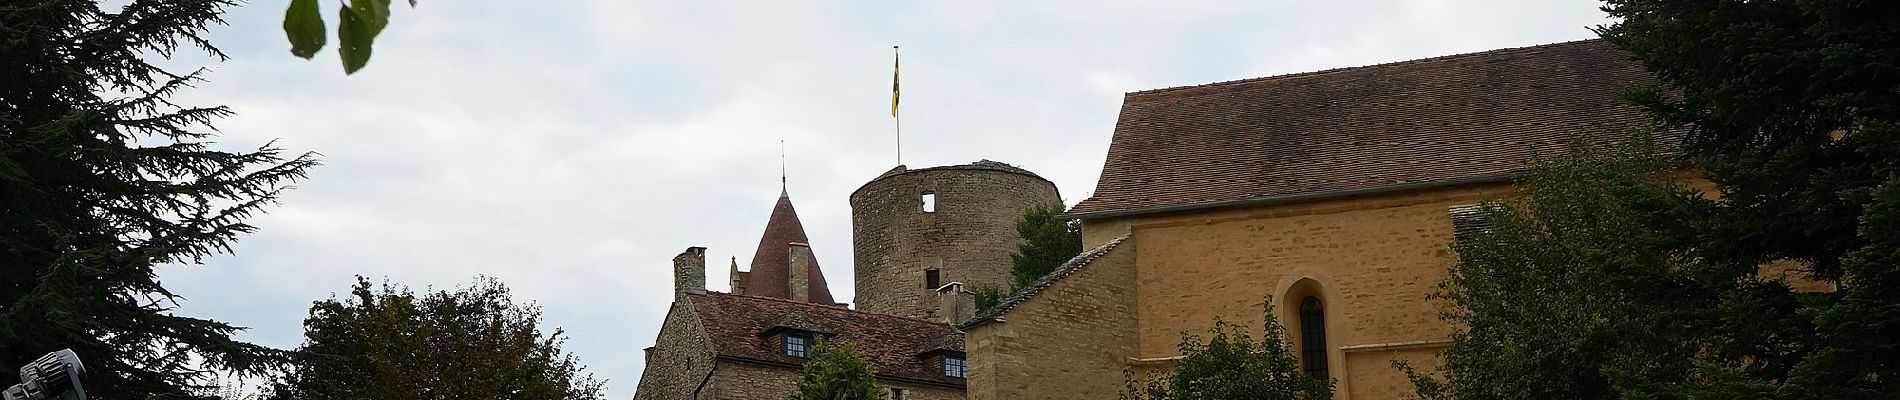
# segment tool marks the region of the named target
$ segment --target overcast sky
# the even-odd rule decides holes
[[[1605,22],[1596,2],[1573,0],[1029,2],[1017,1],[559,1],[423,0],[417,9],[398,6],[368,68],[345,78],[331,45],[312,62],[290,56],[280,28],[283,0],[255,0],[233,10],[210,36],[232,59],[214,66],[208,81],[177,98],[189,105],[227,104],[238,114],[219,123],[221,145],[252,148],[274,139],[287,150],[321,152],[324,164],[268,214],[251,219],[261,230],[240,240],[234,254],[161,270],[165,284],[187,298],[179,312],[251,327],[238,337],[274,347],[296,347],[310,302],[347,291],[357,273],[422,289],[466,286],[478,273],[496,277],[544,309],[544,328],[562,327],[571,339],[565,347],[607,383],[610,398],[630,398],[643,368],[641,349],[651,345],[671,299],[670,258],[689,246],[708,246],[711,289],[724,291],[728,259],[748,264],[779,189],[779,140],[785,141],[791,194],[837,300],[853,299],[848,193],[897,163],[888,108],[892,44],[903,46],[903,161],[912,168],[995,160],[1022,166],[1055,182],[1069,205],[1091,194],[1125,92],[1591,38],[1587,27]],[[334,1],[327,1],[325,19],[334,25]]]

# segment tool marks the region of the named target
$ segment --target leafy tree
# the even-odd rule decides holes
[[[1462,230],[1453,246],[1459,256],[1437,295],[1453,305],[1444,317],[1463,325],[1444,354],[1443,382],[1401,363],[1425,398],[1494,399],[1607,399],[1627,396],[1625,385],[1643,382],[1684,382],[1692,373],[1697,331],[1709,327],[1705,320],[1714,302],[1711,291],[1686,272],[1696,261],[1681,257],[1684,240],[1678,225],[1693,215],[1686,206],[1695,193],[1677,182],[1678,164],[1658,154],[1651,142],[1638,134],[1622,141],[1577,140],[1558,158],[1533,160],[1531,173],[1517,182],[1515,199],[1482,204],[1480,213],[1487,227]]]
[[[876,400],[884,397],[875,380],[876,368],[864,362],[856,352],[854,344],[850,341],[828,342],[821,338],[816,345],[815,354],[803,367],[803,374],[796,391],[788,400]]]
[[[365,67],[372,53],[374,40],[388,24],[391,0],[339,0],[337,35],[338,39],[338,51],[345,73],[351,74]],[[283,23],[283,27],[293,55],[309,60],[325,46],[328,35],[322,19],[319,0],[290,0]],[[409,0],[409,4],[413,9],[417,0]]]
[[[1604,9],[1619,22],[1597,29],[1608,41],[1628,51],[1658,78],[1658,86],[1632,97],[1651,117],[1683,137],[1676,162],[1714,183],[1714,196],[1696,196],[1653,176],[1678,170],[1645,166],[1641,158],[1616,160],[1620,165],[1590,165],[1592,157],[1546,167],[1521,185],[1522,202],[1492,209],[1495,244],[1461,245],[1447,294],[1457,308],[1451,315],[1469,326],[1446,352],[1445,382],[1420,377],[1422,395],[1453,398],[1900,398],[1900,344],[1890,339],[1900,336],[1900,3],[1833,0],[1760,1],[1609,0]],[[1793,278],[1833,283],[1837,290],[1797,292],[1766,268],[1794,267]]]
[[[1145,383],[1136,381],[1133,371],[1127,372],[1127,383],[1119,396],[1124,400],[1262,400],[1331,399],[1334,384],[1328,379],[1307,374],[1292,351],[1284,329],[1269,311],[1265,314],[1264,335],[1259,341],[1254,340],[1244,327],[1217,319],[1208,332],[1211,336],[1205,340],[1196,335],[1185,333],[1178,347],[1183,357],[1172,370],[1148,376]],[[1272,300],[1268,297],[1266,309],[1271,310]]]
[[[385,284],[374,290],[368,280],[359,276],[349,298],[316,301],[305,321],[305,341],[300,350],[308,354],[298,360],[294,371],[274,386],[273,399],[397,398],[401,399],[599,399],[602,383],[587,375],[574,356],[560,349],[565,340],[560,329],[545,335],[539,330],[539,307],[515,305],[506,286],[490,277],[478,278],[473,286],[452,292],[439,290],[419,297],[406,288]]]
[[[16,376],[15,368],[50,351],[72,347],[88,366],[87,391],[99,398],[198,398],[216,373],[262,374],[285,360],[286,353],[230,338],[239,328],[226,323],[171,314],[178,298],[157,281],[156,265],[195,264],[212,255],[228,251],[238,236],[256,229],[244,221],[261,212],[317,162],[310,153],[289,157],[270,145],[249,151],[211,145],[214,121],[231,113],[228,108],[185,106],[168,101],[174,93],[201,79],[203,71],[173,71],[156,66],[150,58],[168,58],[183,45],[222,58],[223,54],[201,36],[232,2],[220,0],[132,0],[111,11],[92,0],[11,0],[0,5],[0,103],[0,277],[0,372],[0,376]]]
[[[974,305],[977,310],[986,310],[999,304],[1009,293],[1004,291],[1000,286],[989,284],[979,284],[971,287],[971,291],[974,296]]]
[[[1057,216],[1064,210],[1060,203],[1030,208],[1017,222],[1017,229],[1023,240],[1017,252],[1012,255],[1012,274],[1015,279],[1014,288],[1024,287],[1053,271],[1063,263],[1081,252],[1081,232],[1079,223],[1074,221],[1064,221]]]
[[[1662,86],[1636,99],[1650,114],[1667,123],[1688,127],[1683,154],[1720,188],[1721,199],[1708,202],[1709,216],[1685,221],[1695,228],[1694,256],[1708,265],[1695,271],[1712,284],[1721,303],[1716,317],[1733,325],[1707,333],[1699,360],[1709,365],[1706,385],[1657,389],[1674,395],[1845,398],[1900,398],[1900,343],[1890,339],[1900,336],[1900,3],[1850,0],[1752,1],[1610,0],[1604,9],[1621,22],[1599,29],[1604,38],[1629,51],[1660,79]],[[1763,265],[1777,260],[1799,264],[1810,278],[1840,284],[1840,290],[1790,301],[1786,288],[1723,284],[1725,278],[1745,281]]]

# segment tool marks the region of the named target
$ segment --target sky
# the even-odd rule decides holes
[[[261,229],[239,240],[232,254],[160,269],[162,283],[184,297],[176,313],[248,326],[237,338],[279,348],[296,348],[310,302],[347,293],[357,274],[422,290],[464,287],[483,274],[510,285],[517,301],[540,306],[544,330],[564,329],[567,349],[607,384],[608,398],[631,398],[643,367],[642,349],[652,344],[672,298],[671,258],[690,246],[707,246],[710,290],[725,291],[727,261],[748,265],[780,188],[781,140],[788,188],[836,299],[852,300],[849,192],[898,163],[895,124],[888,111],[893,45],[902,46],[902,157],[911,169],[990,159],[1021,166],[1055,182],[1068,205],[1091,195],[1125,92],[1138,91],[1592,38],[1589,27],[1608,22],[1595,2],[1575,0],[1121,1],[723,1],[568,0],[564,1],[423,0],[414,8],[398,5],[366,69],[345,77],[332,44],[311,61],[290,56],[280,27],[285,0],[254,1],[232,9],[207,37],[230,56],[225,62],[184,55],[171,65],[209,68],[206,81],[173,98],[184,105],[228,105],[237,115],[217,122],[219,147],[252,148],[272,142],[290,152],[318,152],[323,163],[271,210],[248,221]]]

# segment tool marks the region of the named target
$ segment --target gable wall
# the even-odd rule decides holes
[[[965,348],[969,363],[969,398],[975,400],[1000,399],[1114,399],[1122,386],[1127,359],[1135,350],[1135,322],[1130,318],[1135,308],[1134,264],[1138,241],[1124,242],[1071,275],[1053,283],[1006,313],[1002,322],[988,322],[965,330]]]
[[[690,300],[693,296],[686,296],[674,302],[660,330],[652,357],[647,361],[635,395],[635,400],[660,400],[693,399],[694,392],[711,371],[714,364],[713,355],[708,337]]]

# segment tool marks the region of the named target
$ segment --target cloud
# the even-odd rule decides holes
[[[1440,1],[1294,2],[1289,1],[1065,2],[578,1],[539,3],[473,1],[424,1],[416,9],[398,8],[367,69],[345,78],[331,52],[306,62],[289,56],[278,25],[278,3],[258,3],[235,9],[211,37],[233,57],[181,99],[188,104],[229,104],[239,115],[220,123],[223,146],[255,146],[276,138],[287,149],[322,151],[325,163],[277,208],[253,221],[262,230],[241,240],[235,254],[162,271],[166,284],[189,298],[180,312],[250,326],[241,337],[275,347],[295,347],[309,302],[346,291],[357,273],[421,288],[464,285],[479,273],[497,277],[545,309],[545,324],[567,330],[570,350],[608,383],[610,398],[630,397],[642,372],[642,349],[652,343],[671,297],[670,258],[688,246],[709,246],[709,283],[722,290],[729,256],[747,265],[779,188],[779,140],[785,140],[789,188],[837,299],[853,298],[848,193],[896,163],[894,121],[887,115],[891,45],[904,48],[903,159],[914,168],[989,159],[1018,164],[1053,180],[1071,205],[1091,193],[1125,92],[1589,38],[1584,27],[1604,22],[1594,2]]]

